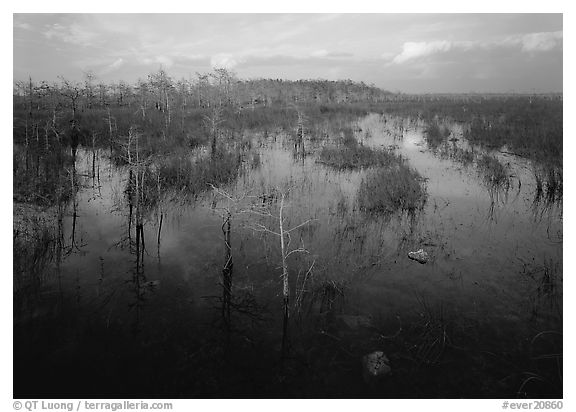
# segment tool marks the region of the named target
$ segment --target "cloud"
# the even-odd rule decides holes
[[[174,64],[172,58],[162,55],[158,56],[156,56],[156,61],[166,68],[169,68]]]
[[[392,58],[392,63],[398,64],[456,50],[457,51],[490,50],[501,48],[516,48],[523,52],[530,53],[549,51],[562,46],[562,31],[548,32],[532,33],[507,37],[506,38],[492,41],[451,41],[443,40],[428,42],[407,42],[403,44],[401,53]]]
[[[94,32],[87,30],[78,24],[74,23],[67,27],[57,23],[56,23],[49,26],[47,30],[43,33],[46,38],[51,39],[58,39],[65,42],[81,46],[93,46],[98,38],[98,34]]]
[[[269,48],[264,47],[262,48],[251,48],[237,51],[234,53],[220,53],[212,55],[210,59],[210,66],[213,68],[221,68],[232,69],[241,67],[245,68],[249,66],[279,66],[312,65],[324,66],[354,59],[354,54],[345,52],[334,52],[324,49],[316,49],[304,47],[290,48],[283,47]]]
[[[436,41],[432,42],[407,42],[403,44],[402,52],[393,58],[393,63],[400,64],[410,60],[428,56],[441,52],[447,52],[453,47],[453,43],[446,41]]]
[[[563,35],[561,31],[554,32],[549,32],[533,33],[522,36],[521,42],[522,46],[522,51],[529,52],[535,52],[548,51],[560,46],[562,43]]]
[[[527,91],[533,87],[552,88],[562,84],[562,14],[467,14],[445,15],[433,14],[411,15],[361,14],[99,14],[15,14],[13,18],[14,44],[14,73],[21,77],[54,78],[60,74],[70,78],[80,78],[83,70],[107,71],[109,80],[134,80],[161,65],[175,77],[208,71],[213,67],[233,68],[240,77],[284,77],[288,78],[337,77],[368,81],[387,87],[410,90],[457,90],[509,88],[509,79],[524,79]],[[464,80],[483,79],[469,85]]]
[[[122,58],[118,58],[110,64],[109,64],[98,70],[98,74],[101,75],[106,75],[111,73],[117,70],[126,64],[126,60]]]
[[[141,59],[142,63],[146,64],[147,65],[158,64],[162,65],[163,68],[169,68],[173,66],[174,62],[172,58],[165,55],[156,55],[158,56],[149,57],[145,57]]]
[[[329,52],[327,50],[323,49],[318,49],[320,50],[316,50],[310,53],[310,56],[315,57],[324,57],[328,56]]]
[[[326,56],[326,57],[339,58],[347,58],[354,57],[354,55],[353,53],[345,52],[328,52]]]
[[[211,57],[210,63],[213,68],[219,68],[232,69],[242,62],[243,59],[235,57],[230,54],[221,53]]]
[[[32,26],[30,24],[21,22],[14,22],[13,26],[16,28],[27,30],[32,30]]]
[[[317,21],[320,22],[327,22],[332,21],[339,18],[343,16],[343,14],[341,13],[334,13],[332,14],[322,14],[318,16]]]
[[[112,69],[116,69],[122,66],[125,62],[123,58],[119,58],[116,60],[111,64],[108,67]]]

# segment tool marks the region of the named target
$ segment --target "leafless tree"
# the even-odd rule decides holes
[[[78,83],[67,80],[63,77],[60,77],[62,84],[60,90],[60,94],[65,98],[69,100],[69,104],[72,111],[72,119],[76,118],[76,115],[79,99],[82,93],[82,86]]]

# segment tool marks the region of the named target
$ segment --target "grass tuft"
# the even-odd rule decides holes
[[[447,137],[450,135],[450,131],[447,127],[439,125],[437,122],[432,122],[426,127],[425,132],[425,138],[430,148],[434,149],[436,148],[446,141]]]
[[[510,172],[508,167],[500,162],[496,157],[485,154],[478,158],[477,163],[480,173],[485,183],[494,188],[504,188],[509,186],[510,182]]]
[[[338,147],[323,147],[320,151],[317,162],[324,164],[339,170],[351,170],[377,166],[382,166],[387,167],[396,163],[396,155],[388,151],[375,149],[360,145],[353,146],[347,145]]]
[[[373,213],[381,213],[388,214],[400,211],[413,213],[423,207],[427,198],[427,193],[423,183],[424,179],[420,176],[418,172],[412,169],[399,157],[396,164],[383,168],[378,169],[370,173],[361,183],[358,195],[359,206],[362,211]]]

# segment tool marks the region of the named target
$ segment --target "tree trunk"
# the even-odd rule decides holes
[[[283,209],[285,196],[283,192],[282,194],[279,215],[279,223],[281,243],[282,265],[283,291],[284,306],[286,311],[289,303],[289,296],[288,269],[286,259],[285,243],[283,225]]]

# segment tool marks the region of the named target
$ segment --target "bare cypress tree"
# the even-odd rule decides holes
[[[259,232],[268,233],[279,237],[280,241],[282,276],[283,314],[282,359],[284,359],[287,351],[290,298],[289,273],[288,259],[292,254],[299,253],[309,253],[307,249],[302,245],[294,249],[290,249],[291,239],[291,233],[315,220],[309,219],[288,229],[286,223],[285,210],[287,206],[287,196],[290,190],[282,191],[276,187],[274,193],[268,194],[265,198],[272,199],[276,199],[280,198],[277,215],[272,213],[270,204],[263,203],[251,205],[249,212],[263,217],[270,218],[274,224],[273,226],[268,226],[258,223],[251,224],[253,230]]]
[[[204,116],[204,122],[205,126],[208,130],[211,140],[211,155],[213,159],[216,156],[217,152],[217,141],[219,133],[219,126],[222,122],[222,109],[219,107],[213,107],[211,114]]]
[[[64,97],[69,100],[70,107],[72,112],[72,118],[75,119],[77,110],[78,102],[82,92],[82,88],[79,84],[69,81],[62,77],[60,77],[62,84],[60,90],[60,94]]]

